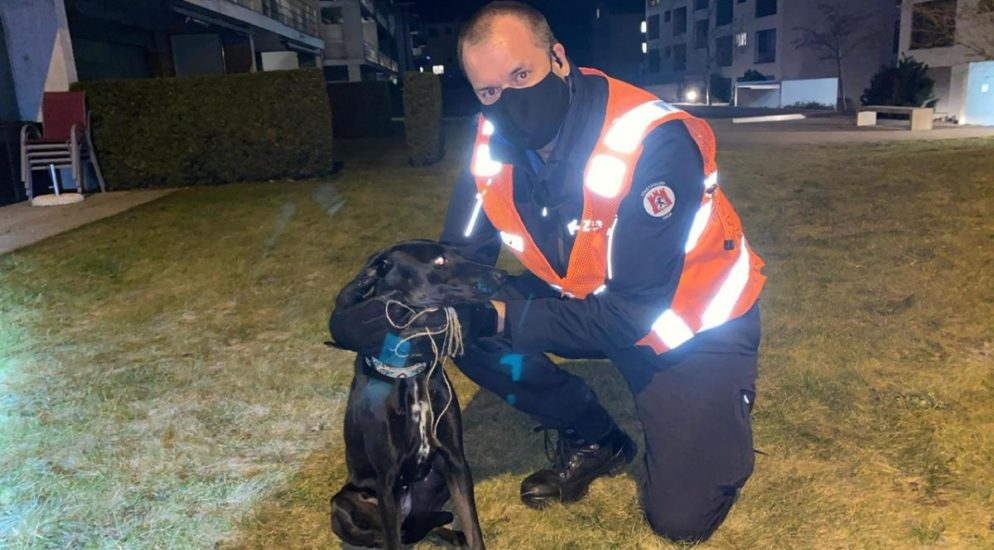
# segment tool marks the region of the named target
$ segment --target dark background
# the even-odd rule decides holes
[[[591,38],[593,32],[594,14],[597,7],[616,13],[644,12],[644,0],[529,0],[527,3],[535,7],[545,15],[558,39],[565,45],[568,54],[575,63],[584,66],[592,65]],[[458,21],[465,21],[478,9],[489,2],[489,0],[414,0],[418,12],[425,22]]]

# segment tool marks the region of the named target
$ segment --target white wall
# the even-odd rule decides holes
[[[969,68],[968,84],[966,94],[964,123],[969,124],[994,126],[994,61],[970,63]]]
[[[780,102],[782,107],[789,107],[796,104],[816,103],[830,107],[835,107],[837,100],[837,93],[838,79],[834,78],[827,78],[783,81],[781,85],[781,97]]]
[[[24,120],[41,120],[41,103],[44,91],[67,91],[71,83],[78,80],[63,0],[0,0],[0,16],[4,24],[12,73],[20,118]]]

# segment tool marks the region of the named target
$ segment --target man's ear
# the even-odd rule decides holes
[[[557,75],[564,78],[570,74],[571,68],[564,46],[560,43],[556,43],[552,47],[550,52],[555,62],[554,69]]]

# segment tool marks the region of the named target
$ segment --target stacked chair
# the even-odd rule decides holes
[[[48,170],[51,175],[54,194],[58,197],[62,192],[59,187],[56,169],[70,168],[81,201],[86,185],[85,162],[92,164],[100,191],[105,191],[105,186],[91,138],[89,115],[85,109],[85,92],[45,92],[43,99],[43,132],[39,133],[37,125],[31,124],[25,125],[21,131],[21,176],[28,200],[35,199],[31,171],[41,169]]]

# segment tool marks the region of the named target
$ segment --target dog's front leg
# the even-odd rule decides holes
[[[400,490],[396,471],[391,471],[379,477],[377,490],[378,496],[378,505],[384,531],[385,548],[389,550],[401,550],[401,523]]]
[[[475,504],[474,487],[470,470],[461,448],[454,449],[442,447],[440,451],[446,463],[447,469],[447,481],[454,509],[460,520],[467,542],[468,547],[475,550],[484,550],[485,546]]]

